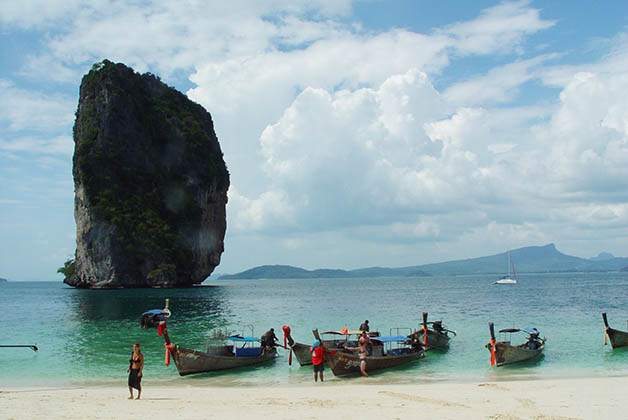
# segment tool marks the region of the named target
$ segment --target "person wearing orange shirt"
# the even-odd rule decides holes
[[[312,360],[314,371],[314,378],[316,383],[318,380],[318,375],[323,383],[324,360],[324,354],[333,354],[337,351],[330,351],[324,348],[321,342],[317,338],[313,343],[309,350],[312,355]]]

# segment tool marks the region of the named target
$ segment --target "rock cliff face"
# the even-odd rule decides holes
[[[74,274],[63,281],[69,285],[84,288],[153,287],[181,287],[201,283],[220,262],[226,225],[226,207],[229,176],[215,132],[210,114],[179,92],[169,87],[151,74],[139,74],[123,64],[115,64],[106,60],[94,66],[82,80],[74,130],[73,176],[75,187],[75,218],[77,226],[76,268]]]

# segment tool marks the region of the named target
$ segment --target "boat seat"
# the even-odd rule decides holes
[[[377,357],[381,357],[384,355],[383,352],[383,346],[373,346],[372,349],[370,356]]]
[[[236,357],[248,357],[259,356],[260,354],[260,348],[258,347],[256,348],[252,347],[247,347],[243,348],[236,348]]]

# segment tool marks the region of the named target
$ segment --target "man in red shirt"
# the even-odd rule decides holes
[[[321,382],[323,382],[324,360],[324,354],[333,354],[337,351],[330,351],[324,348],[321,342],[317,338],[313,343],[309,350],[312,355],[312,360],[314,372],[314,378],[317,383],[319,374]]]

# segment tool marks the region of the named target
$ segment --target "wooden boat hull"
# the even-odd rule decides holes
[[[360,360],[358,354],[353,352],[338,351],[333,354],[326,355],[326,360],[335,376],[342,376],[356,374],[360,374]],[[369,372],[387,369],[403,365],[419,359],[425,356],[422,349],[417,351],[413,351],[399,355],[376,357],[367,357],[366,371]]]
[[[603,320],[605,325],[605,332],[608,337],[610,342],[613,349],[616,348],[624,347],[628,346],[628,332],[626,332],[609,327],[607,319],[606,313],[602,313]]]
[[[310,346],[302,343],[295,342],[292,346],[292,350],[300,365],[301,366],[305,366],[312,365],[311,355],[310,350]],[[347,341],[343,339],[338,340],[323,340],[323,345],[329,350],[337,350],[342,348],[345,346],[356,346],[358,341],[352,340]]]
[[[606,328],[606,333],[609,339],[611,345],[613,349],[616,348],[624,347],[628,346],[628,333],[623,331],[618,330],[608,327],[610,328]]]
[[[231,369],[261,364],[275,359],[277,353],[275,349],[269,350],[259,356],[242,357],[214,355],[198,351],[183,348],[177,345],[170,353],[174,361],[180,376]]]
[[[447,349],[449,345],[450,337],[446,335],[430,329],[427,329],[427,345],[424,346],[426,350],[433,349]],[[418,332],[418,339],[419,343],[424,344],[424,332],[420,329]]]
[[[501,342],[497,342],[495,352],[496,366],[502,366],[504,365],[522,362],[534,359],[538,357],[543,353],[544,345],[542,345],[537,349],[530,349],[519,346],[514,346]],[[486,346],[489,352],[491,352],[491,345],[489,342]]]
[[[295,356],[300,365],[301,366],[312,365],[312,357],[310,351],[310,346],[300,343],[295,342],[292,346],[292,349]]]

